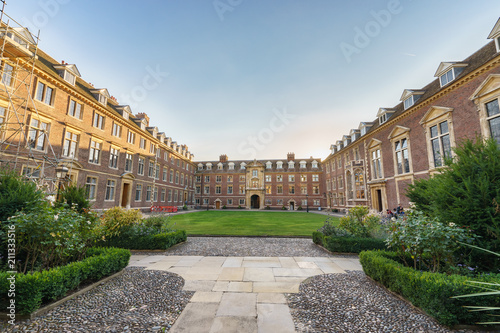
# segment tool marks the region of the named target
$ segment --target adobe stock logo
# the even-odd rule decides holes
[[[353,40],[353,44],[343,42],[340,44],[340,48],[347,62],[350,63],[354,54],[360,54],[362,50],[368,46],[373,38],[377,37],[381,33],[382,29],[386,27],[391,23],[393,15],[400,14],[403,8],[402,7],[399,0],[390,0],[387,5],[387,9],[383,9],[378,11],[371,11],[370,13],[374,20],[371,20],[366,23],[363,30],[359,26],[354,27],[355,34]]]
[[[22,25],[30,28],[34,31],[41,29],[49,23],[50,19],[58,15],[62,5],[68,4],[72,0],[41,0],[37,2],[41,10],[38,11],[29,19],[25,17],[21,18]]]
[[[235,9],[234,8],[242,4],[244,0],[214,0],[212,4],[213,4],[214,8],[218,15],[220,20],[224,22],[224,16],[226,12],[231,12]]]
[[[148,65],[145,69],[147,73],[143,78],[141,84],[137,84],[131,89],[129,93],[124,93],[119,96],[119,100],[130,106],[131,108],[138,107],[140,103],[144,101],[147,97],[149,93],[159,87],[160,85],[169,74],[168,72],[162,72],[158,64],[154,69]]]
[[[248,136],[245,141],[241,142],[237,147],[238,153],[248,156],[248,159],[255,159],[258,151],[261,151],[265,149],[267,144],[271,143],[274,140],[275,134],[279,133],[285,130],[286,126],[290,124],[291,120],[298,116],[287,112],[286,108],[283,108],[283,110],[273,109],[274,116],[270,119],[268,127],[263,128],[255,135]]]

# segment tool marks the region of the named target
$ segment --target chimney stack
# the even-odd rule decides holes
[[[287,159],[288,163],[290,161],[294,161],[295,159],[295,154],[292,152],[291,152],[287,154]]]
[[[222,163],[226,163],[228,160],[228,158],[226,154],[222,154],[224,155],[220,155],[220,162]]]

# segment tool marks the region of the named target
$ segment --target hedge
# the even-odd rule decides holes
[[[160,249],[167,249],[174,245],[187,240],[187,235],[185,230],[178,230],[178,231],[166,233],[152,235],[136,236],[135,237],[129,236],[119,236],[111,238],[101,244],[101,245],[122,248],[137,250],[143,250],[147,249],[151,250]]]
[[[87,257],[81,261],[71,263],[67,265],[40,272],[36,272],[27,274],[19,273],[15,273],[15,297],[11,298],[15,300],[16,314],[29,314],[37,310],[41,305],[61,298],[65,296],[67,292],[75,289],[83,282],[88,282],[97,281],[105,277],[121,270],[127,266],[131,255],[129,250],[113,248],[92,248],[87,251]],[[9,280],[6,279],[13,275],[7,272],[0,272],[0,307],[5,311],[10,301],[8,297],[9,287]]]
[[[440,323],[447,326],[460,325],[472,325],[478,322],[496,321],[485,312],[471,312],[462,306],[494,306],[500,304],[500,295],[494,295],[478,297],[456,298],[451,297],[479,292],[481,290],[465,283],[472,278],[458,275],[448,275],[441,273],[435,273],[419,271],[405,266],[398,262],[398,256],[395,252],[381,251],[366,251],[359,254],[360,262],[365,273],[391,290],[399,294],[408,300],[414,305],[420,308],[433,317]],[[500,283],[500,274],[490,274],[474,278],[474,281]]]
[[[366,250],[387,249],[384,241],[380,239],[372,238],[348,237],[343,237],[325,236],[320,232],[313,232],[313,242],[323,246],[327,249],[332,252],[359,253],[362,251]]]

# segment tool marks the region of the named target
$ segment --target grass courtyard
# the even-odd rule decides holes
[[[174,228],[178,230],[186,230],[188,235],[221,235],[244,236],[306,236],[311,237],[312,233],[322,226],[327,218],[327,216],[318,214],[302,212],[236,211],[202,211],[193,213],[174,215],[171,218],[171,224],[175,223]],[[335,225],[338,223],[338,218],[333,217]]]

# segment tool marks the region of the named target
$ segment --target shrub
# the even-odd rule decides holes
[[[150,229],[151,229],[151,233],[163,233],[170,232],[174,230],[170,224],[170,217],[171,216],[162,214],[160,215],[153,215],[143,219],[138,223],[132,225],[132,226],[139,225],[143,225]]]
[[[351,234],[358,237],[364,237],[362,238],[370,237],[370,234],[376,229],[380,222],[380,218],[376,215],[369,215],[369,208],[365,206],[356,206],[349,209],[348,214],[340,219],[339,227],[347,231]]]
[[[270,210],[271,209],[269,205],[268,204],[265,208],[266,210]]]
[[[184,210],[188,210],[188,208],[186,204],[185,204],[182,209]]]
[[[480,297],[474,297],[464,300],[451,297],[463,294],[469,294],[475,291],[474,287],[466,283],[467,277],[456,275],[448,275],[440,273],[423,272],[404,266],[398,262],[399,256],[395,252],[379,251],[366,251],[360,253],[359,259],[365,273],[391,290],[401,295],[436,319],[442,324],[448,326],[460,324],[471,325],[479,321],[489,320],[488,314],[481,312],[471,312],[462,306],[466,305],[479,306],[484,304],[487,297],[489,304],[500,304],[500,294]],[[475,281],[500,283],[500,274],[480,275]]]
[[[465,229],[457,227],[454,223],[445,224],[440,222],[437,218],[428,218],[422,212],[414,210],[405,216],[395,219],[389,226],[389,234],[386,242],[388,246],[399,254],[407,266],[409,265],[405,258],[409,255],[413,262],[413,268],[417,270],[417,263],[420,269],[422,269],[422,264],[429,268],[433,273],[439,271],[441,264],[444,263],[454,267],[454,252],[461,246],[456,242],[471,242],[473,238],[471,234]]]
[[[171,232],[166,233],[152,234],[137,235],[121,234],[120,236],[112,237],[101,243],[103,246],[107,246],[138,250],[144,250],[167,249],[176,244],[186,241],[187,238],[186,231],[182,230]]]
[[[325,236],[323,240],[323,246],[327,249],[332,252],[357,253],[367,250],[386,249],[385,241],[379,239],[371,238],[354,237],[350,236],[339,237],[329,236]]]
[[[74,210],[63,207],[59,207],[55,208],[46,203],[45,205],[40,205],[37,210],[25,212],[20,212],[9,220],[10,224],[15,226],[16,238],[16,246],[17,258],[23,261],[17,261],[17,271],[23,272],[46,269],[61,265],[76,259],[81,259],[86,249],[94,241],[94,223],[85,215],[80,214]]]
[[[222,209],[227,209],[226,205],[223,205]]]
[[[60,192],[59,203],[66,203],[70,207],[74,207],[79,213],[83,213],[87,211],[91,208],[91,204],[87,197],[86,188],[83,186],[72,185],[68,185]]]
[[[0,221],[5,221],[12,216],[18,211],[36,209],[39,205],[43,203],[44,193],[40,190],[38,190],[35,183],[20,176],[14,170],[4,169],[6,168],[0,170]]]
[[[406,194],[419,210],[446,223],[452,222],[460,226],[469,226],[476,235],[480,236],[477,241],[478,246],[494,252],[500,252],[500,213],[498,207],[500,200],[500,147],[494,139],[484,140],[479,136],[475,141],[465,140],[454,149],[455,158],[446,160],[446,167],[431,178],[419,180],[410,186]],[[496,271],[500,266],[494,255],[474,249],[471,262],[477,263],[483,271]]]
[[[142,216],[141,211],[132,209],[128,210],[121,207],[114,207],[104,212],[104,214],[101,220],[101,231],[104,237],[111,237],[119,235],[124,227],[129,227],[133,224],[137,223],[141,220]]]
[[[325,221],[323,226],[317,231],[321,232],[324,236],[331,236],[338,237],[348,236],[352,235],[350,234],[346,231],[337,227],[333,224],[333,219],[329,216]]]
[[[283,210],[287,210],[287,207],[283,205],[281,209]]]
[[[40,272],[35,272],[31,274],[18,273],[15,275],[16,283],[16,312],[20,314],[30,314],[39,308],[42,304],[64,297],[67,292],[76,288],[83,282],[88,281],[97,281],[104,277],[112,274],[121,270],[127,266],[130,258],[130,250],[111,248],[92,248],[87,251],[87,257],[81,261],[71,263],[67,265]],[[7,279],[11,274],[3,271],[0,275],[0,307],[5,309],[9,301],[8,296],[9,285]]]
[[[323,241],[324,237],[325,237],[323,233],[318,231],[314,231],[316,232],[313,232],[312,237],[314,243],[319,245],[323,246]]]
[[[302,206],[299,205],[297,209],[298,210],[303,210]]]

